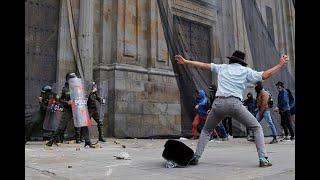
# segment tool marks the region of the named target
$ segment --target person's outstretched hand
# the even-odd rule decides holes
[[[186,64],[186,59],[185,59],[179,54],[177,55],[175,55],[175,59],[176,59],[178,64]]]
[[[288,63],[289,57],[286,55],[282,55],[282,56],[279,61],[279,63],[282,67],[283,66]]]

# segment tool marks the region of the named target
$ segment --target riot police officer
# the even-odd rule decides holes
[[[50,99],[55,99],[56,101],[59,97],[56,94],[52,92],[52,87],[48,85],[46,85],[42,87],[42,88],[40,96],[39,95],[38,100],[40,107],[38,111],[29,123],[28,122],[25,128],[25,142],[26,144],[28,140],[29,141],[31,136],[34,131],[42,126],[45,118],[48,105]]]
[[[75,78],[77,77],[75,73],[68,73],[66,76],[66,81],[65,85],[62,90],[61,96],[59,100],[59,102],[63,105],[64,109],[58,129],[54,132],[48,143],[45,145],[49,146],[53,146],[51,145],[56,142],[64,131],[69,121],[73,120],[72,110],[72,106],[71,108],[72,101],[70,97],[70,91],[68,81],[71,78]],[[87,126],[79,128],[75,128],[76,143],[80,143],[80,130],[82,130],[85,141],[85,146],[89,146],[91,148],[96,148],[92,144],[89,138],[89,130]]]
[[[96,102],[97,101],[102,104],[105,104],[105,99],[104,99],[99,96],[98,96],[96,84],[97,83],[93,82],[92,85],[91,91],[88,97],[88,99],[87,104],[90,118],[93,118],[97,124],[99,136],[99,141],[106,142],[103,137],[103,126],[102,122],[99,117],[99,114],[97,109]]]

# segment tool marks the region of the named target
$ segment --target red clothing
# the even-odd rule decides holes
[[[206,121],[207,117],[207,115],[201,116],[198,114],[197,113],[193,121],[192,126],[192,133],[193,137],[196,137],[198,135],[197,128],[198,130],[198,125],[199,125],[201,121]]]

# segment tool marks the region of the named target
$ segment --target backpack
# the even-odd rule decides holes
[[[290,106],[294,101],[294,98],[290,90],[288,89],[286,89],[288,93],[289,98],[289,102]]]
[[[274,100],[273,102],[272,95],[269,91],[265,90],[268,94],[269,96],[268,102],[268,106],[269,108],[273,108]]]

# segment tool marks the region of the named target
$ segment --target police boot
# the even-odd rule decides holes
[[[46,144],[46,146],[52,146],[52,145],[54,142],[54,140],[50,139],[52,140],[49,140]]]
[[[75,127],[75,139],[77,144],[81,143],[80,138],[80,128]]]
[[[95,148],[94,144],[93,146],[92,143],[90,141],[86,141],[84,147],[90,146],[88,147],[93,148]]]
[[[80,141],[81,143],[84,142],[82,134],[80,137]]]
[[[103,130],[102,131],[103,127],[103,126],[101,122],[98,124],[99,140],[99,141],[104,142],[106,142],[103,137],[103,132],[102,134]]]
[[[81,127],[80,134],[80,141],[81,143],[84,142],[83,137],[83,129]]]
[[[54,143],[57,147],[58,145],[55,138],[51,138],[46,144],[46,146],[52,146]]]
[[[63,143],[64,139],[64,135],[60,135],[59,138],[59,143]]]

